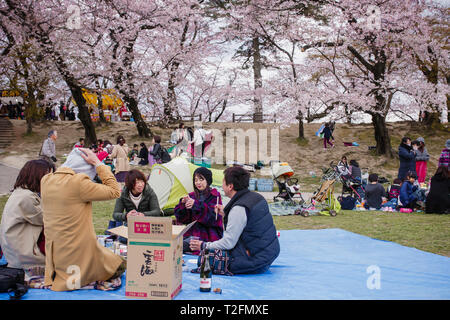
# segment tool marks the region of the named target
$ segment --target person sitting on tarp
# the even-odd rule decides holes
[[[149,152],[147,147],[143,141],[140,145],[141,147],[141,148],[139,152],[138,158],[140,158],[139,165],[148,165],[148,152]]]
[[[54,164],[42,159],[28,161],[20,171],[15,182],[13,191],[6,203],[3,212],[0,227],[0,245],[7,261],[8,267],[15,268],[24,269],[27,276],[43,275],[45,266],[45,239],[44,234],[43,211],[41,206],[40,185],[42,177],[55,170]]]
[[[386,192],[387,198],[387,202],[382,205],[382,207],[391,207],[392,209],[396,209],[398,205],[398,198],[399,198],[402,181],[400,179],[396,178],[395,180],[394,178],[393,184],[387,188]]]
[[[418,188],[418,186],[414,185],[415,179],[416,181],[417,176],[415,172],[408,172],[401,186],[399,199],[400,203],[399,204],[399,208],[409,208],[414,210],[416,208],[417,204],[417,197],[414,193]]]
[[[338,163],[337,166],[337,168],[344,179],[350,179],[351,175],[350,167],[349,167],[346,156],[344,155]]]
[[[376,174],[370,174],[368,178],[369,182],[370,183],[366,186],[365,193],[366,201],[364,205],[365,209],[369,210],[371,209],[375,209],[379,210],[380,209],[382,205],[383,197],[386,197],[386,193],[384,187],[379,183],[378,182],[378,175]]]
[[[120,196],[120,187],[109,167],[100,162],[100,161],[92,150],[83,148],[76,148],[71,151],[66,160],[56,171],[43,177],[41,181],[41,192],[43,212],[46,257],[44,287],[50,287],[54,291],[66,291],[75,290],[95,282],[102,286],[106,280],[114,285],[118,279],[120,287],[120,276],[125,271],[126,261],[107,248],[100,245],[97,240],[92,217],[92,202],[116,199]],[[97,173],[103,184],[92,182]]]
[[[161,216],[161,210],[157,196],[154,191],[147,182],[145,174],[138,170],[134,169],[129,171],[125,178],[125,185],[121,193],[121,195],[116,201],[113,215],[113,219],[116,221],[126,222],[130,216]]]
[[[441,165],[437,170],[433,177],[431,178],[430,189],[425,202],[426,207],[425,212],[428,213],[450,213],[450,171],[448,166]]]
[[[138,156],[139,153],[138,144],[133,144],[133,146],[132,150],[128,153],[128,157],[130,161],[133,161],[135,156]]]
[[[351,180],[357,183],[362,183],[362,178],[361,169],[357,161],[352,159],[349,163],[350,164],[349,167],[351,176]]]
[[[223,225],[222,216],[215,213],[215,207],[217,204],[222,205],[222,200],[219,191],[211,186],[213,180],[211,170],[204,167],[199,167],[194,172],[193,177],[194,191],[180,199],[179,204],[175,207],[174,212],[177,224],[188,224],[193,221],[197,221],[184,235],[183,248],[183,252],[188,253],[192,253],[189,244],[192,237],[196,237],[202,241],[211,242],[221,239],[223,235]],[[200,251],[194,251],[193,254],[198,254]]]
[[[190,245],[192,250],[208,249],[213,250],[215,255],[220,256],[213,261],[225,261],[225,264],[220,266],[218,271],[215,264],[212,271],[227,274],[262,273],[267,271],[280,252],[280,246],[272,216],[265,198],[259,194],[248,190],[250,175],[243,167],[230,167],[224,170],[223,188],[225,195],[231,199],[224,209],[222,205],[216,205],[217,212],[224,217],[224,223],[225,229],[223,238],[213,242],[206,242],[199,240],[191,240]]]

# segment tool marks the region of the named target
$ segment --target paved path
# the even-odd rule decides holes
[[[0,195],[9,194],[14,185],[15,182],[18,174],[20,170],[0,163]]]

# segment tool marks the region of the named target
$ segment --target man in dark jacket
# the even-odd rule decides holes
[[[268,207],[267,201],[259,194],[248,190],[250,175],[246,170],[240,167],[229,167],[224,172],[223,188],[226,196],[232,198],[225,208],[219,204],[216,207],[217,212],[224,217],[224,221],[225,231],[222,239],[212,242],[204,242],[196,240],[191,240],[191,250],[207,249],[212,250],[227,250],[231,256],[231,261],[229,262],[228,269],[233,274],[256,273],[263,273],[267,271],[274,260],[278,257],[280,250],[280,246],[271,214]]]
[[[398,178],[402,180],[405,178],[407,173],[410,172],[416,173],[416,168],[415,161],[416,155],[415,151],[411,145],[411,139],[405,136],[402,140],[398,150],[398,153],[400,161],[400,166],[398,172]]]

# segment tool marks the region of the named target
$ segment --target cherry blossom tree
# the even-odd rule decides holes
[[[334,113],[343,115],[347,112],[363,112],[371,116],[373,127],[374,127],[377,153],[393,157],[389,133],[386,124],[386,117],[392,109],[394,100],[397,109],[403,109],[406,114],[427,108],[423,101],[429,101],[433,105],[442,105],[445,101],[443,91],[428,83],[426,78],[418,70],[410,50],[413,43],[419,43],[430,36],[426,29],[424,15],[429,8],[428,3],[421,1],[382,1],[370,0],[354,2],[355,1],[327,1],[327,5],[321,8],[321,13],[327,17],[324,23],[312,25],[307,33],[310,38],[309,44],[303,47],[309,55],[304,64],[302,72],[310,76],[309,80],[316,83],[315,90],[306,90],[303,94],[309,96],[306,101],[322,104]],[[397,98],[400,94],[412,98],[408,100]]]

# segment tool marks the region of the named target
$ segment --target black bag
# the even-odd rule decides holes
[[[161,146],[160,153],[160,158],[162,162],[162,163],[166,163],[171,161],[171,157],[169,153],[166,148],[162,147]]]
[[[354,198],[350,196],[346,196],[348,197],[342,197],[341,201],[340,199],[341,209],[346,210],[352,210],[355,208],[356,202],[357,199]]]
[[[389,183],[389,180],[387,178],[383,177],[379,177],[378,182],[378,183],[382,184],[387,183]]]
[[[27,293],[28,289],[25,285],[25,273],[23,269],[11,268],[4,266],[0,266],[0,292],[8,292],[11,300],[20,299],[23,295]]]

